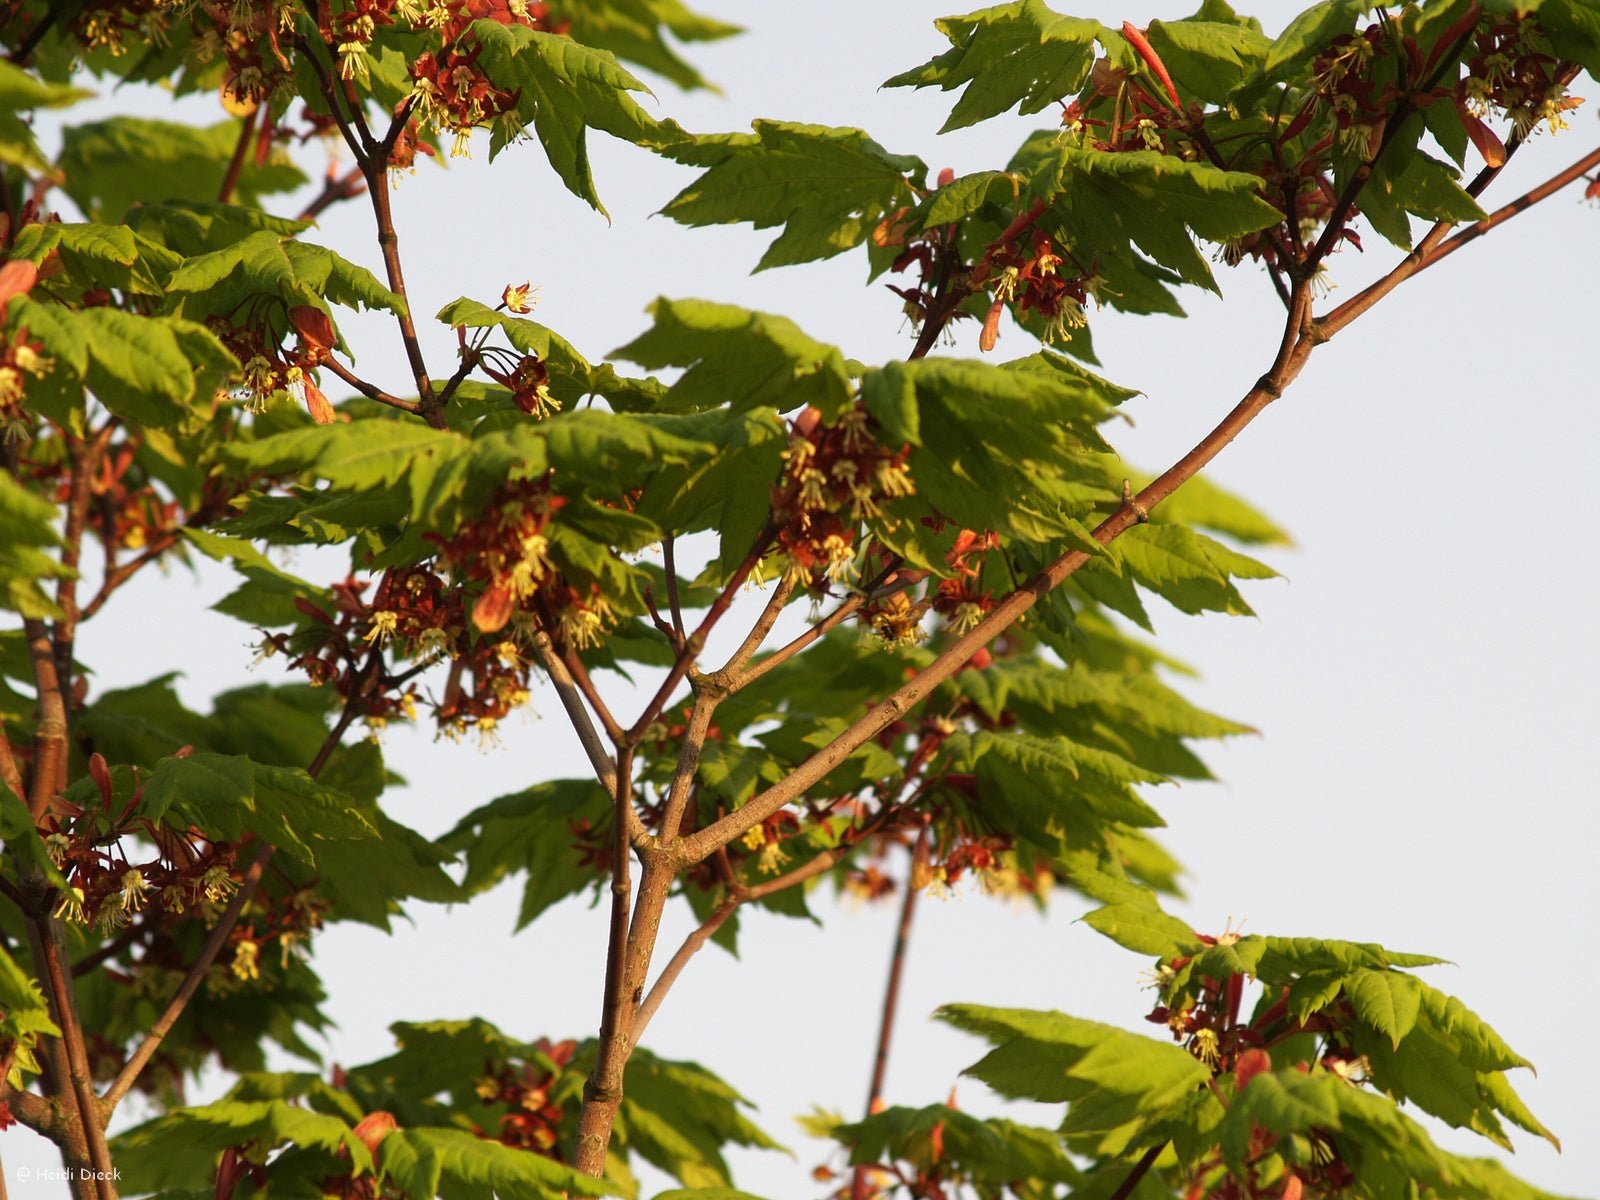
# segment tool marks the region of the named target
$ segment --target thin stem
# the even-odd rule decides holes
[[[582,661],[574,651],[568,649],[563,658],[573,680],[600,722],[601,728],[614,744],[624,740],[624,732],[609,710]]]
[[[679,594],[678,580],[675,561],[675,537],[669,533],[663,540],[663,562],[671,621],[680,647],[685,640],[686,636]]]
[[[360,378],[337,360],[329,356],[322,365],[340,379],[370,399],[416,416],[420,411],[419,401],[408,400],[397,397]]]
[[[694,702],[683,737],[679,759],[669,790],[660,825],[658,840],[662,845],[670,845],[677,836],[697,769],[700,755],[716,708],[725,693],[707,689],[697,680]]]
[[[864,594],[856,593],[847,598],[823,619],[771,654],[765,656],[741,672],[731,684],[731,689],[736,691],[754,682],[824,636],[854,614],[867,601]]]
[[[929,827],[925,824],[920,831],[912,852],[901,909],[891,956],[880,1020],[879,1034],[875,1050],[873,1070],[864,1114],[871,1117],[882,1105],[888,1063],[904,970],[919,891],[916,880],[926,867],[928,855]],[[869,1167],[863,1165],[856,1168],[852,1181],[852,1200],[865,1200],[869,1193]]]
[[[305,39],[296,39],[304,57],[317,76],[320,89],[332,117],[353,154],[366,184],[377,228],[377,237],[389,288],[402,301],[396,321],[419,397],[417,412],[434,428],[446,428],[442,407],[437,402],[413,321],[400,258],[389,193],[386,184],[387,156],[379,157],[373,152],[383,149],[371,139],[357,102],[349,116],[345,113],[333,78]]]
[[[196,993],[258,888],[275,847],[263,844],[258,850],[230,904],[209,934],[173,997],[107,1090],[102,1101],[107,1119],[126,1095]],[[358,715],[355,708],[347,704],[306,769],[313,778],[320,773]]]
[[[1149,1148],[1134,1166],[1128,1175],[1107,1200],[1126,1200],[1153,1166],[1167,1144],[1163,1142]]]
[[[730,894],[699,927],[690,933],[669,962],[661,971],[646,997],[635,1012],[630,1033],[630,1050],[636,1047],[655,1014],[691,959],[710,941],[737,909],[743,900],[739,895]]]
[[[13,746],[5,732],[3,722],[0,722],[0,782],[4,783],[18,799],[24,799],[26,792],[19,766],[14,756]]]
[[[218,193],[218,203],[228,204],[237,185],[255,130],[255,112],[240,118],[240,130],[238,140]],[[270,109],[263,105],[263,114],[270,114]]]
[[[32,784],[28,798],[30,812],[36,824],[52,810],[54,798],[65,784],[68,718],[51,635],[44,621],[36,618],[26,618],[23,623],[26,642],[32,662],[39,715],[35,731],[32,765]]]
[[[929,827],[924,825],[914,846],[886,984],[878,1043],[875,1052],[873,1073],[868,1092],[866,1112],[869,1116],[883,1101],[888,1061],[910,936],[919,894],[918,878],[926,869],[929,852]]]
[[[100,587],[88,605],[83,609],[80,620],[87,620],[95,616],[108,601],[113,593],[141,569],[159,558],[173,547],[181,539],[178,531],[170,531],[157,536],[138,556],[106,571]]]
[[[602,1046],[628,1040],[625,1032],[632,1024],[628,1001],[626,953],[630,934],[631,874],[631,858],[623,811],[632,811],[631,786],[615,793],[614,802],[616,809],[613,825],[612,869],[610,921],[600,1036]],[[620,752],[618,780],[631,779],[631,748]]]
[[[59,1029],[68,1073],[67,1083],[79,1117],[87,1160],[96,1175],[96,1192],[106,1200],[114,1200],[112,1165],[104,1131],[109,1110],[103,1111],[94,1094],[92,1072],[77,1008],[75,990],[65,963],[66,957],[59,922],[47,916],[37,916],[30,923],[30,939],[39,971],[51,1001],[52,1015]]]
[[[76,629],[81,620],[77,588],[83,538],[92,499],[92,480],[115,430],[115,421],[109,421],[87,442],[69,438],[69,451],[71,468],[61,546],[61,560],[64,571],[57,588],[57,605],[63,615],[54,624],[52,638],[60,687],[68,709],[72,707],[73,687],[72,668]]]
[[[577,734],[598,780],[613,799],[617,796],[618,769],[606,749],[564,660],[556,651],[549,634],[541,630],[533,636],[535,650]]]
[[[710,607],[693,634],[688,637],[668,675],[634,724],[624,735],[630,743],[637,744],[651,724],[658,718],[677,687],[691,670],[710,633],[731,605],[737,592],[765,554],[777,531],[770,521],[757,537],[753,546]]]
[[[795,578],[787,573],[778,583],[762,612],[743,641],[726,662],[714,675],[726,682],[736,678],[765,641],[792,595],[796,584]]]
[[[366,182],[359,166],[351,168],[340,176],[330,168],[322,190],[297,214],[297,219],[303,221],[313,221],[324,211],[335,203],[358,196],[366,189]]]
[[[10,56],[10,61],[17,66],[25,66],[32,53],[54,25],[61,11],[58,5],[49,5],[45,13],[22,40]]]
[[[1600,148],[1597,148],[1562,171],[1496,211],[1483,220],[1472,224],[1450,236],[1457,224],[1446,221],[1438,222],[1411,254],[1386,275],[1317,321],[1319,330],[1331,337],[1369,310],[1402,283],[1441,261],[1449,255],[1600,167]],[[1499,173],[1497,169],[1487,169],[1468,191],[1475,196]]]
[[[256,893],[266,866],[275,850],[272,845],[261,845],[248,868],[237,892],[215,927],[211,930],[175,994],[105,1093],[103,1101],[108,1116],[124,1098],[189,1004],[234,929],[243,910]]]

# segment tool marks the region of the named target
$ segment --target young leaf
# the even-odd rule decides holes
[[[786,318],[707,301],[657,299],[648,310],[655,321],[651,329],[611,354],[653,370],[668,367],[686,368],[664,399],[667,409],[682,412],[697,412],[726,405],[735,414],[766,406],[782,412],[810,405],[822,411],[826,419],[834,419],[848,401],[853,386],[849,370],[839,349],[812,339]]]
[[[1056,14],[1039,0],[1019,0],[963,16],[938,19],[935,25],[954,47],[919,68],[891,77],[883,86],[939,86],[943,91],[966,88],[939,132],[946,132],[986,120],[1014,106],[1024,115],[1038,112],[1082,87],[1094,59],[1094,42],[1104,28],[1095,21]]]
[[[663,208],[662,213],[688,226],[749,222],[758,230],[783,225],[783,233],[767,248],[755,270],[827,258],[861,244],[888,214],[913,202],[927,169],[919,158],[889,154],[861,130],[757,120],[752,134],[705,138],[673,155],[683,161],[709,169]]]
[[[673,121],[660,121],[648,115],[628,93],[648,91],[643,84],[619,65],[611,54],[584,46],[570,38],[483,19],[475,23],[471,32],[482,47],[481,63],[499,87],[517,93],[516,125],[503,118],[495,126],[491,146],[491,159],[525,127],[531,125],[551,164],[567,188],[604,215],[591,173],[585,135],[591,126],[634,144],[660,150],[690,139]]]

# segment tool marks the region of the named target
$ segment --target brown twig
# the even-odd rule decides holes
[[[238,890],[217,924],[208,935],[175,994],[105,1093],[103,1100],[108,1116],[120,1103],[180,1017],[203,982],[207,973],[229,938],[245,907],[255,895],[266,866],[274,851],[272,845],[261,845],[248,868]]]
[[[53,624],[52,637],[58,677],[69,711],[73,704],[73,653],[77,626],[81,619],[77,590],[83,538],[92,499],[92,482],[116,427],[116,421],[107,421],[87,442],[68,437],[70,473],[61,544],[62,577],[58,583],[56,603],[62,614]]]
[[[303,56],[317,76],[319,87],[331,116],[355,158],[366,185],[377,228],[377,238],[390,291],[402,301],[396,321],[419,398],[416,412],[434,428],[446,428],[442,407],[438,404],[412,317],[399,251],[389,192],[386,186],[387,155],[366,129],[358,98],[343,97],[355,106],[349,114],[345,113],[335,81],[304,38],[296,39]]]
[[[929,826],[924,824],[913,847],[889,968],[881,1014],[879,1032],[874,1055],[874,1065],[864,1114],[871,1117],[882,1103],[891,1043],[911,931],[919,892],[918,877],[926,867],[929,850]],[[869,1194],[869,1167],[864,1165],[856,1167],[852,1181],[852,1200],[865,1200]]]
[[[126,1095],[195,995],[257,889],[275,848],[264,843],[256,853],[228,907],[208,935],[175,994],[107,1090],[101,1101],[106,1120]],[[307,774],[315,777],[321,772],[357,716],[355,707],[347,703],[307,768]]]
[[[710,916],[688,935],[667,965],[662,969],[647,995],[635,1012],[630,1033],[630,1050],[637,1046],[653,1017],[689,962],[715,935],[742,903],[740,895],[730,894],[717,907]]]
[[[599,781],[613,800],[617,794],[618,767],[606,749],[564,660],[556,651],[548,633],[541,630],[533,636],[535,650],[569,718]]]
[[[55,4],[51,4],[33,27],[8,58],[14,65],[25,66],[32,53],[54,25],[62,9]]]
[[[413,415],[420,414],[420,405],[418,401],[402,399],[393,395],[358,377],[336,359],[330,356],[321,364],[337,377],[370,399]]]
[[[1411,253],[1389,273],[1318,320],[1317,326],[1327,337],[1334,335],[1370,309],[1402,283],[1441,261],[1452,253],[1600,167],[1599,147],[1548,180],[1497,210],[1483,220],[1469,225],[1449,237],[1458,224],[1447,221],[1438,222]],[[1475,197],[1499,174],[1500,168],[1486,168],[1467,190]]]
[[[238,183],[247,154],[255,134],[255,112],[240,118],[240,130],[238,140],[218,192],[218,203],[228,204]],[[266,119],[270,120],[270,106],[262,105],[262,111]]]
[[[699,762],[699,757],[716,708],[726,693],[712,686],[706,677],[695,676],[691,678],[695,689],[694,700],[682,740],[680,755],[669,789],[660,824],[658,842],[669,845],[677,836]]]
[[[8,736],[5,732],[3,721],[0,721],[0,782],[4,783],[18,799],[25,799],[26,793],[20,769],[14,755],[14,751]]]
[[[1154,1165],[1167,1143],[1163,1142],[1149,1148],[1107,1200],[1126,1200],[1131,1195],[1143,1178]]]
[[[763,657],[738,674],[736,679],[731,682],[730,689],[736,691],[755,681],[824,636],[855,613],[866,601],[865,594],[857,593],[848,597],[823,619],[772,653]]]
[[[300,212],[295,219],[303,221],[313,221],[324,211],[335,203],[358,196],[366,189],[366,181],[359,167],[352,167],[341,175],[335,172],[330,166],[323,188]]]
[[[573,680],[600,722],[601,728],[614,744],[624,741],[624,732],[614,718],[584,664],[577,654],[569,648],[563,657]]]
[[[53,809],[55,797],[65,784],[68,731],[67,707],[56,663],[52,637],[46,622],[37,618],[25,618],[23,623],[25,638],[33,667],[39,716],[35,730],[31,770],[32,778],[28,800],[30,812],[37,824]]]
[[[794,592],[796,580],[792,574],[786,574],[778,582],[761,613],[742,642],[725,663],[714,675],[727,685],[739,677],[750,660],[760,649]]]
[[[667,676],[632,727],[623,735],[630,743],[637,744],[647,730],[658,718],[678,686],[690,672],[709,635],[731,605],[738,591],[765,555],[777,530],[770,520],[757,537],[753,546],[707,611],[694,633],[686,638],[684,644]]]
[[[663,538],[663,562],[672,628],[676,635],[677,643],[681,649],[686,639],[686,635],[679,595],[678,580],[675,561],[675,538],[670,533]]]
[[[84,1156],[95,1177],[92,1192],[110,1200],[114,1198],[112,1166],[104,1128],[110,1111],[103,1110],[93,1092],[93,1078],[76,1002],[76,993],[67,968],[60,923],[47,915],[39,915],[30,920],[29,936],[37,970],[50,1001],[51,1015],[60,1031],[60,1047],[65,1059],[67,1080],[56,1080],[58,1086],[65,1083],[78,1114]]]
[[[180,539],[180,531],[172,530],[158,535],[152,539],[149,545],[136,557],[107,570],[96,594],[82,612],[80,620],[88,620],[98,613],[114,592],[141,569],[159,558],[173,547]]]

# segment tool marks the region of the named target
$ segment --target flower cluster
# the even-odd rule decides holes
[[[1135,46],[1169,90],[1164,96],[1147,88],[1133,72],[1102,57],[1093,64],[1086,94],[1064,105],[1061,120],[1062,127],[1094,149],[1109,152],[1151,151],[1174,154],[1191,161],[1200,153],[1187,132],[1194,117],[1181,106],[1163,67],[1140,35]],[[1088,112],[1105,100],[1113,100],[1110,121],[1090,116]],[[1123,34],[1138,33],[1125,24]]]
[[[475,1084],[476,1095],[487,1105],[505,1107],[496,1131],[474,1128],[478,1136],[504,1145],[536,1152],[563,1162],[561,1127],[566,1108],[551,1099],[551,1091],[576,1050],[576,1042],[568,1040],[555,1045],[541,1038],[533,1047],[548,1060],[548,1065],[535,1062],[485,1064],[485,1074]]]
[[[98,802],[80,807],[60,798],[39,832],[50,858],[65,877],[67,886],[60,892],[53,915],[68,922],[108,931],[126,926],[133,917],[147,910],[169,917],[193,911],[214,917],[238,886],[234,868],[235,847],[209,841],[196,832],[178,833],[137,815],[142,787],[118,803],[110,769],[102,755],[92,754],[88,771],[96,786]],[[155,846],[155,857],[130,860],[128,846],[136,836]]]
[[[998,536],[992,532],[979,533],[963,529],[958,534],[954,545],[945,558],[955,572],[953,576],[940,580],[931,599],[931,608],[945,618],[952,633],[960,635],[974,627],[993,606],[993,596],[979,586],[982,558],[999,544]]]
[[[247,985],[260,980],[264,951],[275,946],[279,969],[286,969],[304,953],[312,935],[323,926],[327,905],[310,887],[294,889],[281,896],[270,896],[258,891],[245,908],[239,921],[230,932],[226,950],[218,961],[225,964],[225,972],[212,986],[215,991],[219,981],[223,988]]]
[[[471,34],[470,24],[477,19],[561,33],[568,23],[554,19],[547,4],[513,0],[434,0],[422,6],[414,1],[399,6],[418,23],[438,30],[443,46],[437,53],[430,51],[416,57],[411,68],[414,108],[423,123],[437,130],[454,133],[452,156],[464,155],[473,129],[514,112],[521,93],[498,87],[478,64],[482,47]],[[353,43],[352,53],[361,52],[360,43]]]
[[[44,355],[42,344],[31,339],[25,327],[9,338],[0,338],[0,441],[15,441],[26,437],[32,426],[24,405],[29,379],[42,377],[53,368],[53,360]]]
[[[1035,311],[1044,322],[1043,342],[1070,341],[1073,331],[1086,325],[1085,303],[1096,293],[1101,281],[1092,268],[1085,270],[1065,262],[1046,235],[1034,229],[1024,242],[1023,234],[988,255],[983,283],[994,296],[980,336],[980,348],[987,351],[996,345],[1000,315],[1009,303],[1020,315]],[[1064,263],[1073,269],[1063,272]]]
[[[1492,166],[1498,143],[1487,141],[1495,136],[1482,126],[1482,118],[1503,112],[1518,138],[1528,137],[1542,122],[1554,133],[1567,127],[1564,114],[1582,104],[1581,99],[1569,95],[1562,78],[1563,64],[1554,56],[1533,19],[1508,13],[1491,16],[1474,33],[1472,52],[1466,61],[1467,74],[1456,90],[1457,110],[1479,151]],[[1503,147],[1498,155],[1503,162]]]
[[[776,545],[787,559],[789,572],[808,587],[819,588],[850,573],[857,528],[863,520],[884,518],[883,504],[913,494],[914,486],[906,467],[910,447],[891,450],[874,439],[871,418],[859,404],[842,414],[832,425],[824,424],[820,411],[809,407],[792,422],[784,475],[773,491],[773,515],[781,522]]]
[[[297,306],[288,310],[287,323],[297,340],[293,349],[283,346],[270,310],[273,302],[263,297],[259,303],[251,304],[236,318],[213,316],[206,323],[242,365],[232,384],[234,396],[253,411],[260,411],[284,395],[304,405],[317,424],[330,423],[335,416],[331,403],[316,383],[316,369],[327,361],[337,336],[326,312],[311,306]]]
[[[567,501],[551,490],[548,476],[537,480],[514,481],[502,487],[480,514],[448,539],[440,539],[440,561],[454,568],[467,582],[483,585],[471,611],[471,622],[478,631],[493,635],[509,625],[518,632],[542,627],[576,650],[595,646],[616,617],[597,584],[582,592],[565,580],[551,561],[547,531],[551,518]]]

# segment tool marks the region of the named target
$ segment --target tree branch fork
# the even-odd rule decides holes
[[[728,877],[722,902],[682,943],[646,996],[644,989],[664,906],[677,875],[705,861],[801,797],[859,747],[895,722],[1088,562],[1090,554],[1071,549],[994,606],[981,622],[946,647],[931,663],[775,784],[736,810],[686,833],[679,828],[700,752],[717,704],[819,639],[859,609],[865,597],[852,594],[802,636],[751,664],[789,595],[775,593],[735,655],[720,669],[702,674],[695,665],[706,636],[767,547],[762,538],[690,638],[681,638],[675,665],[635,726],[614,739],[620,757],[662,711],[669,695],[685,679],[690,684],[691,715],[658,835],[649,833],[631,802],[631,784],[617,775],[581,698],[550,666],[550,657],[541,648],[541,658],[616,809],[618,822],[644,871],[628,920],[614,918],[607,973],[615,970],[618,987],[608,988],[599,1056],[586,1098],[577,1149],[579,1169],[598,1175],[622,1092],[622,1072],[630,1053],[688,963],[744,902],[814,878],[841,861],[854,846],[821,854],[796,871],[755,888]],[[1103,547],[1131,528],[1204,468],[1296,381],[1312,355],[1395,287],[1600,166],[1599,148],[1549,180],[1481,221],[1463,228],[1441,220],[1388,277],[1321,317],[1313,314],[1311,279],[1335,241],[1325,237],[1311,247],[1288,287],[1286,322],[1272,363],[1232,409],[1183,456],[1137,494],[1126,485],[1119,504],[1091,533]],[[1476,198],[1499,175],[1499,168],[1483,171],[1467,190]],[[914,357],[937,341],[924,327]],[[681,630],[681,616],[673,603],[674,624]],[[620,848],[615,869],[623,870]]]

